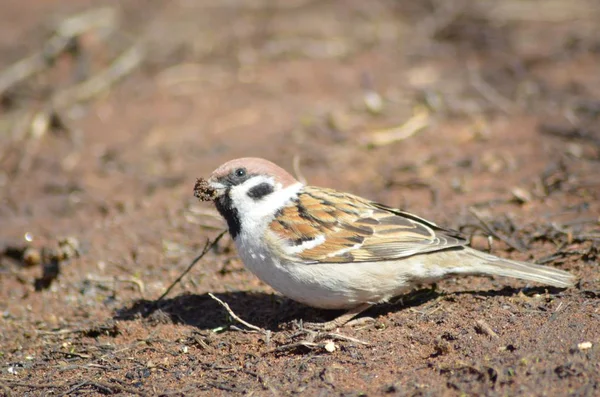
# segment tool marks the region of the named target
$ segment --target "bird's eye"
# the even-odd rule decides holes
[[[240,178],[245,176],[246,174],[246,170],[243,168],[237,168],[239,169],[235,170],[235,175]]]

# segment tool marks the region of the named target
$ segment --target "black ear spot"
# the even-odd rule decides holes
[[[247,195],[251,198],[257,201],[272,193],[273,193],[274,189],[272,185],[266,182],[264,182],[257,185],[248,190]]]

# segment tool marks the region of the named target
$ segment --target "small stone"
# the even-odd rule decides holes
[[[519,187],[514,187],[511,191],[512,194],[517,201],[521,203],[526,203],[531,201],[532,197],[531,193],[524,189]]]
[[[591,342],[582,342],[577,345],[578,349],[582,351],[585,350],[592,348],[592,346],[593,346]]]
[[[23,256],[23,261],[26,266],[31,267],[39,265],[41,262],[41,254],[39,250],[35,248],[31,247],[29,247],[24,251]]]
[[[369,91],[365,93],[363,100],[364,99],[365,106],[368,111],[373,114],[376,115],[380,114],[383,110],[384,103],[382,97],[377,92],[373,91]]]
[[[327,352],[332,353],[336,350],[336,346],[334,342],[332,341],[328,341],[324,346],[324,348]]]

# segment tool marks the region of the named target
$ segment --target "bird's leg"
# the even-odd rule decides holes
[[[341,315],[333,320],[323,323],[304,323],[303,326],[304,328],[316,330],[321,331],[330,331],[334,329],[338,328],[346,324],[351,320],[358,315],[371,307],[373,305],[370,303],[364,303],[354,308],[349,310],[345,313]]]

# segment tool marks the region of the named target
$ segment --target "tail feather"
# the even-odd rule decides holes
[[[461,273],[465,273],[485,275],[493,275],[509,277],[536,282],[546,285],[562,288],[572,287],[578,279],[573,275],[565,271],[551,267],[538,265],[530,263],[504,259],[469,248],[465,248],[470,254],[478,259],[476,266],[464,269]]]

